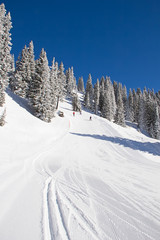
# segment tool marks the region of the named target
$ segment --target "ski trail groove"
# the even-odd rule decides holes
[[[52,177],[48,177],[45,183],[44,191],[43,196],[43,239],[46,240],[53,240],[57,239],[66,240],[70,240],[70,238],[63,219],[63,215],[60,208],[59,201],[56,188],[56,180]]]
[[[99,232],[102,232],[102,230],[100,231],[101,230],[96,228],[98,227],[81,211],[72,201],[64,192],[59,186],[59,194],[61,194],[61,198],[62,198],[66,205],[70,210],[71,212],[75,217],[78,221],[81,226],[93,237],[93,239],[97,240],[101,240],[106,239],[106,237],[107,237],[108,240],[113,240],[108,236],[102,237],[100,237]]]

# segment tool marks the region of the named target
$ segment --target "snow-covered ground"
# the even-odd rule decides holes
[[[60,108],[65,114],[64,119],[56,115],[51,124],[44,123],[30,114],[26,102],[10,93],[6,97],[7,112],[6,125],[0,129],[0,240],[93,240],[160,240],[160,141],[146,137],[130,126],[124,128],[92,114],[92,121],[89,121],[90,113],[83,111],[81,116],[78,112],[73,118],[70,102],[66,101],[60,104]]]

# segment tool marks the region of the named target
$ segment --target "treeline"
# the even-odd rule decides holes
[[[102,77],[99,83],[98,78],[94,87],[92,84],[92,79],[90,73],[89,75],[86,86],[84,101],[84,105],[91,110],[95,112],[95,114],[99,114],[103,117],[120,125],[126,127],[126,121],[137,123],[138,127],[141,131],[147,131],[152,138],[160,139],[160,91],[155,94],[153,90],[148,90],[144,87],[143,93],[140,88],[129,90],[129,93],[127,97],[127,91],[126,86],[123,87],[121,83],[114,82],[112,83],[109,77]]]
[[[91,74],[89,74],[85,89],[84,84],[83,77],[79,78],[77,85],[76,83],[76,79],[74,75],[73,66],[65,71],[63,63],[59,65],[53,57],[52,66],[49,66],[46,52],[42,48],[39,58],[35,60],[33,42],[31,41],[28,46],[24,47],[19,55],[16,65],[14,63],[14,58],[11,54],[11,36],[10,31],[12,27],[10,13],[7,14],[3,3],[0,6],[0,87],[0,124],[1,126],[5,124],[5,90],[8,85],[13,92],[23,98],[26,98],[33,110],[34,115],[44,121],[50,122],[53,117],[55,112],[58,107],[59,101],[63,100],[66,96],[72,96],[73,111],[81,111],[81,104],[79,100],[77,92],[82,92],[84,95],[84,106],[99,115],[124,127],[126,126],[126,121],[134,122],[138,124],[139,129],[147,131],[152,138],[160,139],[160,92],[155,94],[153,90],[147,90],[144,88],[143,93],[139,87],[137,90],[129,90],[129,95],[127,95],[127,88],[120,83],[114,82],[112,83],[109,77],[102,77],[100,81],[98,80],[93,87]]]

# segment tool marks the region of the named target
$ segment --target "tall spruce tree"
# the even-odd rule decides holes
[[[127,117],[127,90],[125,85],[122,90],[122,97],[124,109],[125,120]]]
[[[94,110],[96,115],[98,113],[99,101],[100,92],[99,87],[100,89],[99,83],[99,79],[97,79],[97,81],[95,85],[94,86]]]
[[[104,97],[102,111],[102,116],[106,118],[111,121],[112,119],[113,121],[114,117],[116,111],[116,107],[114,91],[112,83],[109,77],[106,77],[104,93]]]
[[[57,78],[58,68],[56,65],[57,65],[55,62],[55,58],[53,58],[52,65],[50,72],[50,88],[51,104],[51,118],[55,117],[54,116],[55,110],[56,110],[57,96],[57,80],[58,82]]]
[[[113,81],[114,94],[115,96],[116,103],[117,105],[118,93],[118,83],[115,81]]]
[[[28,75],[28,89],[26,93],[27,98],[30,98],[30,91],[32,90],[30,90],[33,80],[34,82],[35,74],[35,63],[34,48],[33,42],[32,40],[29,44],[28,53],[27,51],[28,55],[27,53],[28,57],[28,66],[27,68],[28,72],[27,77]]]
[[[43,48],[40,54],[40,56],[38,60],[36,60],[36,67],[35,65],[36,71],[34,80],[32,83],[32,98],[30,98],[30,103],[34,110],[34,115],[44,121],[49,122],[51,121],[52,112],[51,105],[51,93],[50,76],[49,72],[50,73],[48,65],[48,61],[47,58],[46,53]]]
[[[76,83],[74,73],[73,68],[72,66],[70,70],[70,67],[66,72],[66,80],[67,90],[67,94],[70,95],[73,93],[71,92],[76,92]]]
[[[104,91],[104,97],[102,111],[102,116],[107,119],[111,121],[112,117],[111,116],[111,102],[110,95],[109,93],[108,95],[109,91],[106,87]]]
[[[100,81],[100,90],[99,103],[99,109],[102,113],[103,104],[104,100],[104,91],[105,79],[103,76]]]
[[[133,101],[133,96],[132,91],[133,90],[129,89],[129,94],[127,104],[127,120],[131,121],[132,123],[134,120],[134,116]]]
[[[144,121],[145,117],[144,119],[145,109],[145,104],[144,95],[142,95],[144,94],[140,95],[139,102],[139,106],[138,121],[138,125],[139,129],[144,130],[145,128],[145,122]]]
[[[9,86],[12,92],[12,86],[14,85],[15,79],[15,66],[14,55],[11,55],[11,69],[9,73]]]
[[[77,111],[81,112],[81,105],[80,101],[78,97],[78,94],[77,93],[73,93],[72,96],[72,103],[73,111]]]
[[[117,100],[117,108],[115,116],[115,123],[124,127],[125,125],[125,121],[124,110],[122,96],[122,91],[121,84],[118,85]]]
[[[8,85],[9,78],[9,74],[11,70],[11,64],[12,58],[10,53],[11,49],[11,35],[10,31],[12,27],[11,18],[10,13],[6,14],[5,4],[1,4],[0,7],[0,107],[4,107],[2,108],[4,109],[5,99],[5,92],[6,88]],[[5,117],[6,113],[4,112],[7,110],[2,110],[2,114],[0,117],[0,124],[1,126],[4,125],[5,121]]]
[[[56,109],[58,109],[59,101],[62,101],[66,95],[67,91],[66,90],[66,76],[64,72],[64,66],[62,62],[61,63],[58,70],[57,77],[58,86],[57,91],[57,102]]]
[[[80,77],[78,81],[78,91],[84,93],[85,89],[84,91],[84,84],[83,77]]]
[[[157,102],[155,100],[154,105],[154,113],[152,117],[153,118],[152,123],[150,130],[150,134],[153,138],[160,139],[160,120],[158,106]]]
[[[29,68],[28,53],[28,49],[25,44],[25,46],[22,50],[22,51],[19,56],[17,62],[16,60],[15,77],[15,82],[13,84],[12,88],[15,93],[20,96],[24,98],[28,97],[27,96],[28,91],[30,82],[30,73]]]
[[[85,102],[85,106],[90,109],[93,110],[93,92],[92,79],[91,74],[89,74],[88,79],[86,85],[86,89],[84,101]]]

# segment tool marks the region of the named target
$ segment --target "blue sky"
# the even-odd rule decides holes
[[[24,1],[20,0],[7,0],[3,1],[7,10],[11,12],[13,26],[12,33],[12,40],[13,46],[12,51],[15,55],[15,61],[25,44],[27,44],[33,39],[36,57],[37,59],[42,47],[46,50],[50,66],[53,56],[59,63],[63,61],[65,68],[73,66],[76,78],[83,76],[86,82],[89,73],[91,73],[94,84],[97,78],[108,75],[111,79],[126,85],[127,89],[140,87],[141,89],[145,86],[156,91],[160,90],[160,0],[154,0],[87,0],[66,0],[47,0],[43,1],[33,0]]]

